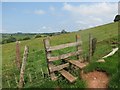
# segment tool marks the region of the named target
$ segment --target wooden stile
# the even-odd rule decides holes
[[[85,66],[85,65],[80,62],[80,59],[82,61],[80,56],[82,51],[81,47],[82,41],[81,43],[80,37],[78,34],[76,37],[76,42],[70,43],[59,45],[54,46],[50,46],[50,43],[48,38],[46,39],[44,39],[44,44],[46,55],[48,69],[50,76],[52,80],[57,80],[57,77],[56,77],[54,72],[57,71],[60,73],[61,73],[61,75],[65,77],[68,81],[72,83],[73,82],[78,78],[75,77],[67,71],[64,69],[70,66],[70,63],[77,66],[77,67],[81,68]],[[78,51],[67,53],[68,54],[64,54],[57,56],[51,56],[51,52],[55,50],[58,50],[69,47],[74,47],[72,46],[76,46],[77,50]],[[75,62],[71,60],[72,61],[70,61],[65,60],[69,57],[70,57],[73,56],[77,56],[78,60],[79,59],[78,63],[77,61]],[[53,64],[53,61],[58,61],[56,60],[61,60],[62,64],[61,62],[61,65],[57,65],[57,66]],[[67,61],[67,63],[65,62]]]

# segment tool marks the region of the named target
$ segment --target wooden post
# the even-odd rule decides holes
[[[51,55],[51,51],[47,51],[48,48],[49,50],[50,45],[50,41],[49,43],[50,39],[48,38],[47,38],[43,40],[44,42],[45,51],[46,55],[47,65],[49,74],[50,74],[51,78],[53,81],[57,80],[57,77],[56,77],[54,72],[50,73],[50,72],[49,66],[53,63],[51,61],[50,63],[48,57],[52,56]]]
[[[20,74],[19,86],[17,87],[22,88],[23,88],[24,82],[24,76],[26,63],[28,55],[28,46],[25,46],[23,57],[21,69]]]
[[[47,62],[48,70],[48,71],[50,75],[49,63],[49,59],[47,57],[50,57],[51,56],[51,52],[46,50],[50,47],[50,45],[49,38],[45,38],[47,39],[44,39],[44,44],[46,56]]]
[[[20,71],[21,64],[20,51],[19,41],[16,41],[16,65]]]
[[[90,33],[89,35],[89,63],[91,61],[92,55],[92,37]]]
[[[81,61],[79,62],[83,62],[83,60],[81,56],[82,55],[77,55],[77,59]],[[78,35],[76,35],[76,42],[80,42],[81,40],[80,41],[80,36]],[[76,46],[77,51],[82,50],[81,45],[77,45],[79,46]]]
[[[93,38],[92,41],[92,57],[94,55],[96,48],[97,39],[95,38]]]

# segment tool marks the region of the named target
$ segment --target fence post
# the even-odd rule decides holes
[[[76,35],[76,42],[81,42],[80,35]],[[77,59],[81,61],[79,62],[83,62],[83,60],[81,56],[82,55],[77,55]],[[76,46],[77,51],[82,50],[81,45],[77,45],[79,46]]]
[[[89,63],[91,61],[92,53],[92,36],[93,35],[89,34]]]
[[[96,48],[97,39],[95,38],[93,38],[92,41],[92,57],[94,55]]]
[[[48,57],[52,56],[51,55],[51,51],[47,51],[47,50],[50,46],[50,41],[49,43],[50,39],[48,38],[47,38],[43,40],[44,42],[45,51],[47,62],[48,71],[51,77],[51,79],[55,81],[56,79],[57,81],[57,77],[56,77],[54,72],[51,73],[49,67],[52,63],[51,61],[50,63]]]
[[[20,51],[19,41],[16,41],[16,65],[20,71],[21,64]]]
[[[17,87],[22,88],[24,84],[24,74],[25,70],[26,62],[28,55],[28,46],[25,46],[23,57],[21,69],[20,73],[20,77],[19,86]]]
[[[47,39],[44,39],[44,43],[45,51],[47,61],[48,71],[50,75],[49,63],[49,61],[47,57],[50,57],[51,56],[51,52],[46,50],[50,47],[50,45],[49,38],[45,38]]]

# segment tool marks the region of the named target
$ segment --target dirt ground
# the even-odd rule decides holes
[[[79,74],[81,74],[82,79],[86,81],[87,85],[87,88],[107,88],[109,80],[108,76],[105,72],[95,71],[87,73],[88,74],[83,73],[83,71]]]

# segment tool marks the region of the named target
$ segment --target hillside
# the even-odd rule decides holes
[[[116,21],[115,23],[111,23],[104,25],[99,26],[92,28],[80,31],[66,34],[59,35],[50,37],[51,41],[51,45],[56,45],[64,43],[71,42],[75,41],[75,35],[78,34],[81,36],[81,40],[83,41],[83,49],[84,53],[87,53],[88,49],[88,37],[89,33],[91,33],[93,37],[97,38],[97,41],[103,43],[98,43],[99,47],[97,45],[97,50],[95,54],[96,56],[93,57],[93,60],[97,60],[98,59],[102,56],[109,52],[113,48],[109,45],[110,44],[103,41],[105,40],[109,41],[112,40],[117,39],[118,33],[118,24]],[[45,73],[46,71],[46,62],[44,49],[43,44],[43,39],[45,38],[36,38],[38,39],[34,39],[23,41],[20,42],[21,54],[21,59],[23,54],[24,48],[24,46],[27,45],[29,46],[29,50],[28,63],[26,68],[26,72],[33,74],[33,72],[37,72],[37,74],[38,76],[41,71],[40,70],[41,67]],[[16,57],[15,56],[16,43],[10,43],[2,45],[2,70],[3,76],[6,75],[3,78],[3,87],[8,87],[7,81],[6,83],[7,78],[5,78],[8,76],[9,76],[9,82],[11,82],[11,87],[16,87],[14,79],[14,73],[16,74],[19,79],[19,74],[17,70],[14,62]],[[28,79],[27,74],[26,75],[26,83],[25,87],[44,87],[44,85],[32,84],[29,83],[27,79]],[[63,53],[70,51],[74,51],[76,49],[67,49],[65,50],[59,51],[60,54]],[[39,83],[41,82],[37,79],[33,80],[33,83]],[[76,82],[78,83],[79,82],[81,83],[80,87],[84,86],[84,82],[80,81]],[[41,79],[40,77],[39,79]]]

